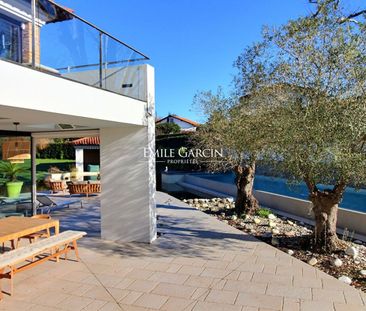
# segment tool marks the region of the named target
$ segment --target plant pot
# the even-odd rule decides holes
[[[23,184],[23,182],[19,181],[17,182],[7,182],[6,184],[8,197],[11,198],[15,198],[19,197]]]
[[[58,180],[56,181],[62,180],[62,175],[64,174],[60,173],[51,173],[51,179],[54,180]]]

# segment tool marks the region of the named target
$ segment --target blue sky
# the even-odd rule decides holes
[[[192,105],[193,95],[200,90],[216,90],[218,86],[228,87],[235,72],[232,66],[233,62],[245,47],[260,38],[261,29],[263,25],[280,25],[290,19],[309,13],[313,7],[308,4],[308,0],[256,0],[141,0],[137,1],[115,0],[102,1],[98,0],[58,0],[59,3],[74,9],[75,13],[125,42],[133,46],[150,57],[156,72],[156,103],[158,116],[164,116],[169,113],[173,113],[199,121],[203,121]]]

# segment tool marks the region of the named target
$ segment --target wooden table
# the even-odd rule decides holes
[[[8,217],[0,220],[0,245],[8,241],[12,242],[12,248],[15,248],[17,243],[18,239],[24,236],[41,231],[49,229],[54,228],[55,234],[59,234],[59,221],[51,219],[41,219],[25,217]]]

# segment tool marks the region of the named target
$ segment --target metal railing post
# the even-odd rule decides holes
[[[32,67],[35,68],[36,64],[36,50],[35,52],[36,46],[36,0],[32,0],[32,39]]]
[[[100,88],[103,88],[103,33],[101,32],[99,32],[99,84]]]
[[[37,214],[37,185],[36,166],[36,139],[35,137],[31,137],[31,177],[32,189],[31,194],[32,210],[32,214],[35,215]]]

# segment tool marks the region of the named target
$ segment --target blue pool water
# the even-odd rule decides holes
[[[296,185],[288,185],[286,180],[281,178],[277,178],[259,175],[256,175],[254,185],[254,189],[283,195],[297,198],[301,199],[308,200],[308,191],[306,185],[303,183]],[[354,188],[348,187],[345,192],[344,197],[340,205],[343,208],[362,212],[366,212],[366,189],[355,190]],[[234,184],[234,173],[226,173],[224,174],[203,174],[198,177],[214,180],[225,183]]]

